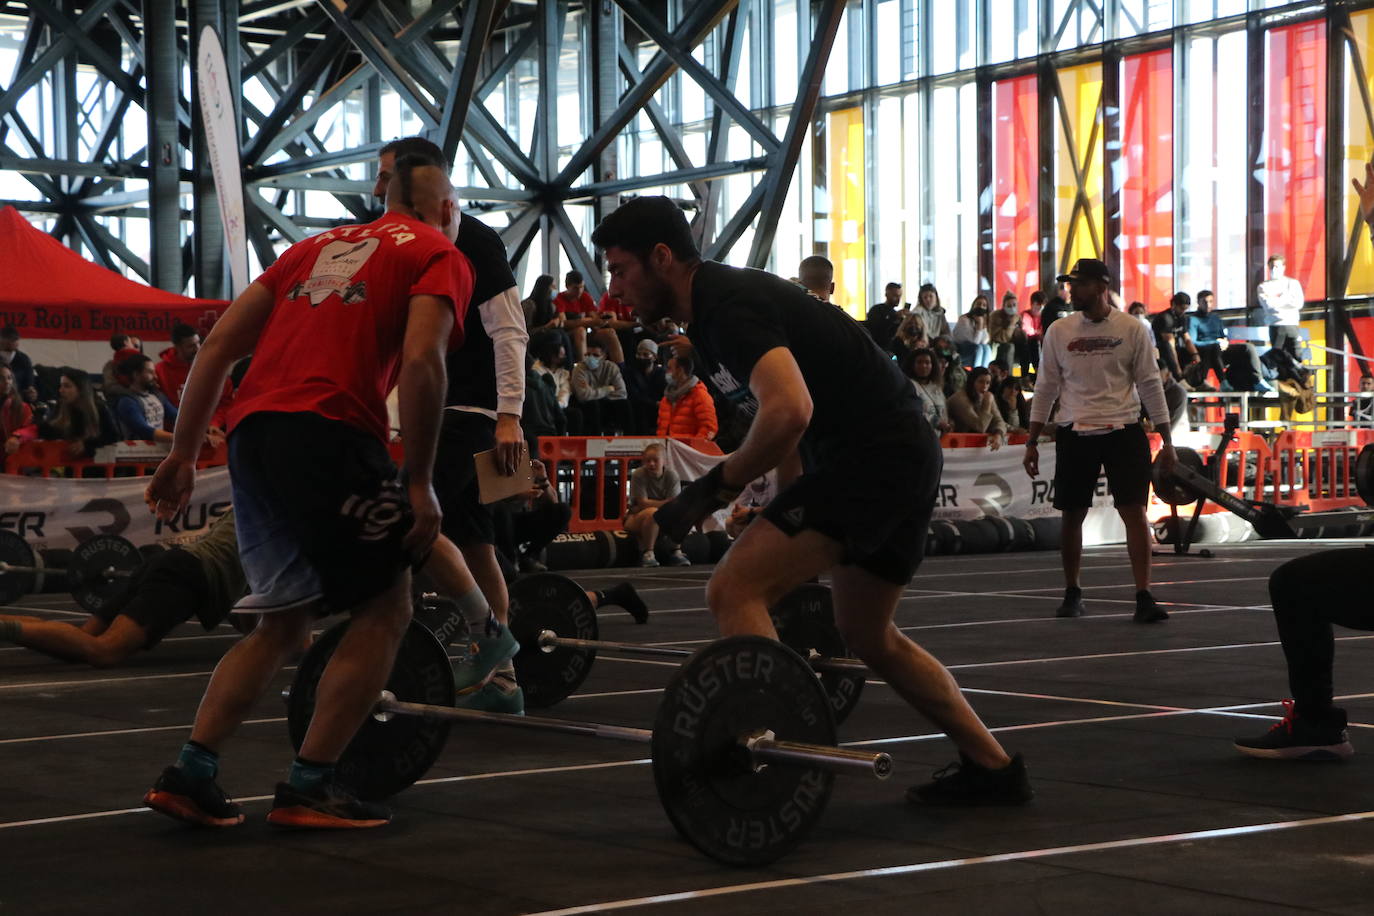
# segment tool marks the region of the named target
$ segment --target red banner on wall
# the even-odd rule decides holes
[[[120,331],[155,340],[169,339],[172,326],[178,322],[190,325],[205,333],[227,307],[227,301],[190,298],[134,282],[83,258],[31,224],[17,210],[0,207],[0,273],[5,277],[0,286],[0,326],[13,325],[23,337],[76,340],[103,340]]]

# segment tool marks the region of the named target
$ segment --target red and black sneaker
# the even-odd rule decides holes
[[[196,782],[187,778],[183,769],[170,765],[165,769],[153,788],[145,794],[143,802],[151,809],[174,819],[197,826],[218,827],[230,827],[243,823],[244,817],[238,805],[228,798],[213,779]]]
[[[1242,753],[1256,758],[1320,761],[1346,760],[1354,754],[1354,749],[1349,741],[1346,729],[1347,722],[1345,710],[1332,707],[1321,720],[1299,715],[1292,699],[1282,701],[1287,714],[1265,734],[1251,738],[1237,738],[1233,745]]]
[[[267,817],[268,823],[277,827],[291,829],[352,829],[384,826],[391,820],[391,813],[388,808],[359,800],[336,783],[324,783],[313,790],[297,789],[286,782],[277,785],[273,807]]]

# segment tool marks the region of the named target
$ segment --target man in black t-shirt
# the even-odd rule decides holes
[[[1197,357],[1189,333],[1186,313],[1192,299],[1187,292],[1175,292],[1171,299],[1170,308],[1154,316],[1151,323],[1158,352],[1175,381],[1181,382],[1184,378],[1186,369]]]
[[[591,238],[605,253],[611,292],[635,310],[646,325],[667,317],[688,326],[699,375],[729,402],[754,419],[739,449],[657,511],[656,520],[668,536],[679,541],[692,526],[732,502],[746,484],[777,468],[781,492],[735,542],[707,584],[707,600],[723,635],[754,634],[777,638],[767,609],[798,585],[829,570],[837,625],[851,650],[956,742],[962,761],[907,793],[910,800],[938,804],[1020,804],[1032,797],[1021,757],[1011,758],[980,721],[943,665],[893,626],[895,607],[921,560],[942,466],[938,441],[925,419],[914,388],[856,321],[776,276],[702,260],[684,215],[668,197],[642,197],[626,203],[602,222]]]

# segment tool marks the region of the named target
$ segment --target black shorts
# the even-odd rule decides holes
[[[442,533],[457,545],[492,544],[494,540],[494,528],[490,507],[482,505],[473,454],[493,448],[495,444],[495,421],[480,413],[445,409],[438,443],[433,486],[443,514]]]
[[[127,616],[148,634],[143,649],[152,649],[174,628],[196,616],[208,597],[209,585],[199,558],[186,551],[174,548],[161,553],[144,563],[129,580],[121,594],[95,614],[109,624],[118,616]]]
[[[922,415],[904,414],[885,419],[885,426],[858,437],[812,449],[806,472],[764,507],[763,516],[789,536],[809,528],[843,544],[843,565],[855,565],[890,583],[902,585],[909,583],[924,557],[926,536],[937,493],[943,464],[939,441]]]
[[[1056,460],[1053,507],[1060,510],[1090,508],[1096,493],[1099,476],[1104,466],[1110,491],[1116,507],[1141,506],[1147,505],[1151,480],[1151,458],[1147,436],[1140,424],[1132,424],[1122,429],[1096,435],[1081,435],[1066,427],[1059,427],[1056,434]]]
[[[321,616],[350,609],[386,591],[412,562],[401,543],[414,521],[406,491],[383,443],[364,430],[311,413],[264,412],[249,416],[237,426],[229,438],[229,461],[240,555],[251,592],[234,606],[239,613],[269,613],[319,603],[315,611]]]

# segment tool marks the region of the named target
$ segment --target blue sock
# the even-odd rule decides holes
[[[217,776],[219,758],[217,753],[194,741],[188,741],[182,748],[176,764],[192,781],[199,782],[212,780]]]
[[[293,762],[288,777],[288,784],[296,789],[304,791],[311,791],[332,780],[335,768],[334,764],[322,764],[313,762],[297,757]]]

